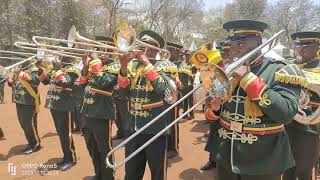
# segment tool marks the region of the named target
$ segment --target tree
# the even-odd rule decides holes
[[[291,46],[291,40],[290,35],[295,32],[300,31],[308,31],[316,29],[319,25],[320,21],[318,17],[320,16],[320,9],[319,5],[315,5],[313,1],[309,0],[280,0],[275,3],[270,3],[265,12],[265,19],[271,27],[271,32],[275,32],[284,29],[285,31],[285,44]]]

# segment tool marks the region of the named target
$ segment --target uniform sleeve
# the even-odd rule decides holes
[[[289,65],[276,72],[275,81],[269,86],[264,83],[263,80],[258,77],[252,73],[250,73],[243,78],[240,82],[240,86],[246,91],[247,95],[255,104],[259,106],[263,113],[271,118],[274,122],[285,124],[290,123],[297,112],[300,94],[302,88],[301,84],[304,84],[305,79],[303,74],[300,69],[293,65]],[[279,74],[281,77],[279,80]]]
[[[64,88],[68,88],[73,86],[75,81],[78,77],[78,75],[74,73],[66,73],[58,71],[55,76],[55,81],[57,86],[60,86]]]
[[[38,71],[23,71],[19,73],[19,78],[20,78],[25,81],[26,81],[31,84],[38,85],[39,85],[40,81],[38,77]]]
[[[114,74],[106,72],[102,72],[98,74],[92,74],[92,77],[95,81],[98,88],[104,88],[112,86],[114,86],[117,81],[116,76]]]
[[[161,96],[164,96],[165,90],[169,88],[170,88],[168,82],[167,83],[166,79],[169,78],[167,74],[162,72],[158,72],[155,67],[151,64],[147,65],[144,70],[144,75],[148,81],[150,81],[152,85],[153,86],[156,93]]]
[[[44,71],[39,75],[39,79],[44,85],[48,85],[50,82],[51,78],[53,74],[53,71],[50,71],[46,73]]]

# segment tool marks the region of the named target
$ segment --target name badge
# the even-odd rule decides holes
[[[237,132],[242,133],[243,125],[242,123],[231,121],[230,126],[230,130],[235,131]]]
[[[141,110],[142,108],[142,104],[140,103],[136,103],[135,102],[134,107],[136,110]]]

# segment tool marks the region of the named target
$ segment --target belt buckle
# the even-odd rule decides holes
[[[230,130],[235,131],[241,133],[243,132],[243,124],[238,122],[232,121],[230,123]]]
[[[137,110],[141,110],[142,108],[142,104],[140,103],[134,103],[134,109]]]

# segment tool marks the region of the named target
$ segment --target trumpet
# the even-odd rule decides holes
[[[113,169],[117,169],[123,165],[135,156],[155,140],[169,129],[191,111],[194,109],[212,95],[214,95],[223,99],[227,97],[227,93],[230,87],[230,79],[232,79],[231,75],[238,67],[247,62],[253,57],[258,54],[261,54],[253,62],[255,62],[259,58],[272,49],[280,39],[279,39],[284,32],[284,30],[281,30],[259,46],[254,49],[239,59],[235,62],[231,63],[223,70],[218,66],[214,64],[208,63],[204,63],[200,69],[200,77],[203,83],[199,85],[187,94],[174,103],[168,108],[153,119],[126,139],[121,143],[114,148],[107,154],[106,161],[107,166]],[[114,153],[129,142],[138,135],[142,133],[145,129],[152,125],[172,109],[176,107],[180,103],[191,95],[200,88],[204,88],[208,92],[208,96],[203,98],[197,103],[167,126],[149,140],[144,144],[121,161],[117,163],[113,164],[110,162],[111,156]],[[269,50],[263,53],[261,53],[261,49],[269,45]]]

